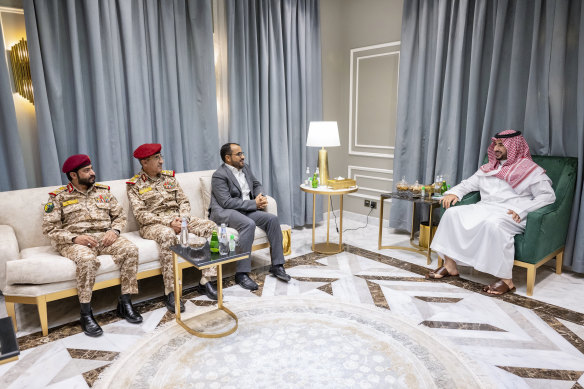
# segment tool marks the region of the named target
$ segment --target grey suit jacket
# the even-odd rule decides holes
[[[242,199],[242,190],[236,178],[229,168],[223,163],[214,173],[212,177],[212,184],[211,199],[209,211],[210,219],[219,224],[228,222],[229,214],[226,210],[235,210],[241,212],[249,212],[258,210],[254,198],[264,191],[260,182],[256,179],[248,165],[244,165],[243,170],[249,186],[251,199]]]

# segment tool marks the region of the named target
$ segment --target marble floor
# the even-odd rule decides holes
[[[428,267],[425,257],[411,252],[399,250],[377,250],[378,219],[370,218],[366,228],[364,219],[357,215],[345,214],[343,240],[346,245],[342,254],[324,255],[311,253],[311,228],[294,229],[292,233],[292,254],[287,257],[287,271],[294,278],[287,285],[268,275],[269,253],[265,249],[254,253],[254,277],[261,287],[258,291],[251,293],[234,284],[232,276],[225,278],[225,305],[262,298],[281,298],[284,305],[288,296],[324,297],[350,303],[376,306],[426,329],[472,359],[502,388],[584,388],[584,277],[567,271],[560,275],[554,274],[553,263],[538,269],[535,291],[532,297],[525,296],[525,270],[517,268],[513,271],[517,293],[495,298],[480,294],[481,285],[493,281],[492,277],[464,267],[460,268],[461,278],[438,281],[424,280],[429,267],[436,268],[436,257]],[[132,325],[118,319],[113,312],[118,291],[114,287],[94,295],[94,309],[105,333],[99,339],[90,338],[81,333],[78,324],[78,304],[74,298],[49,304],[49,336],[42,338],[35,307],[18,305],[18,340],[22,351],[18,361],[0,365],[0,388],[89,388],[117,357],[163,324],[174,319],[163,306],[161,279],[140,280],[140,295],[134,300],[145,321],[140,325]],[[206,308],[213,303],[194,289],[195,274],[186,274],[185,298],[187,312]],[[408,235],[385,228],[383,244],[409,245]],[[317,228],[316,241],[326,240],[326,224]],[[330,238],[334,240],[338,238],[333,221]],[[7,315],[0,296],[0,317]]]

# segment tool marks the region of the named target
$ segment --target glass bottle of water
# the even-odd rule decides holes
[[[320,176],[319,167],[316,167],[315,175],[316,177],[317,182],[317,186],[320,186],[321,185],[320,180]]]
[[[221,225],[219,237],[219,251],[220,255],[225,255],[229,254],[229,243],[227,235],[226,225],[227,224],[223,223]]]
[[[312,178],[310,173],[310,169],[307,165],[305,176],[306,176],[305,185],[310,186]]]
[[[179,238],[180,243],[181,247],[185,248],[188,247],[188,228],[187,221],[186,217],[183,217],[181,225],[180,237]]]
[[[234,251],[235,253],[236,244],[235,239],[233,234],[230,235],[229,246],[229,251],[233,253]]]

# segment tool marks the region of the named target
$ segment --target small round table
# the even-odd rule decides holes
[[[313,214],[312,237],[312,250],[319,253],[326,254],[335,254],[342,251],[342,237],[343,215],[343,195],[355,192],[358,190],[358,186],[354,186],[349,188],[339,189],[332,189],[325,186],[321,186],[314,188],[303,184],[299,186],[302,191],[313,194]],[[316,196],[317,194],[328,195],[327,208],[328,208],[327,215],[327,242],[315,244],[315,214]],[[340,216],[339,239],[338,244],[329,242],[330,218],[330,206],[331,202],[330,198],[335,195],[340,196]]]

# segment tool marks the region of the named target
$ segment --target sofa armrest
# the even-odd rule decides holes
[[[14,230],[11,226],[7,225],[0,225],[0,290],[4,290],[6,285],[6,263],[11,260],[19,259],[19,247]]]
[[[268,205],[266,209],[266,211],[275,215],[278,215],[277,208],[277,204],[274,198],[271,197],[266,195],[266,196],[268,200]]]

